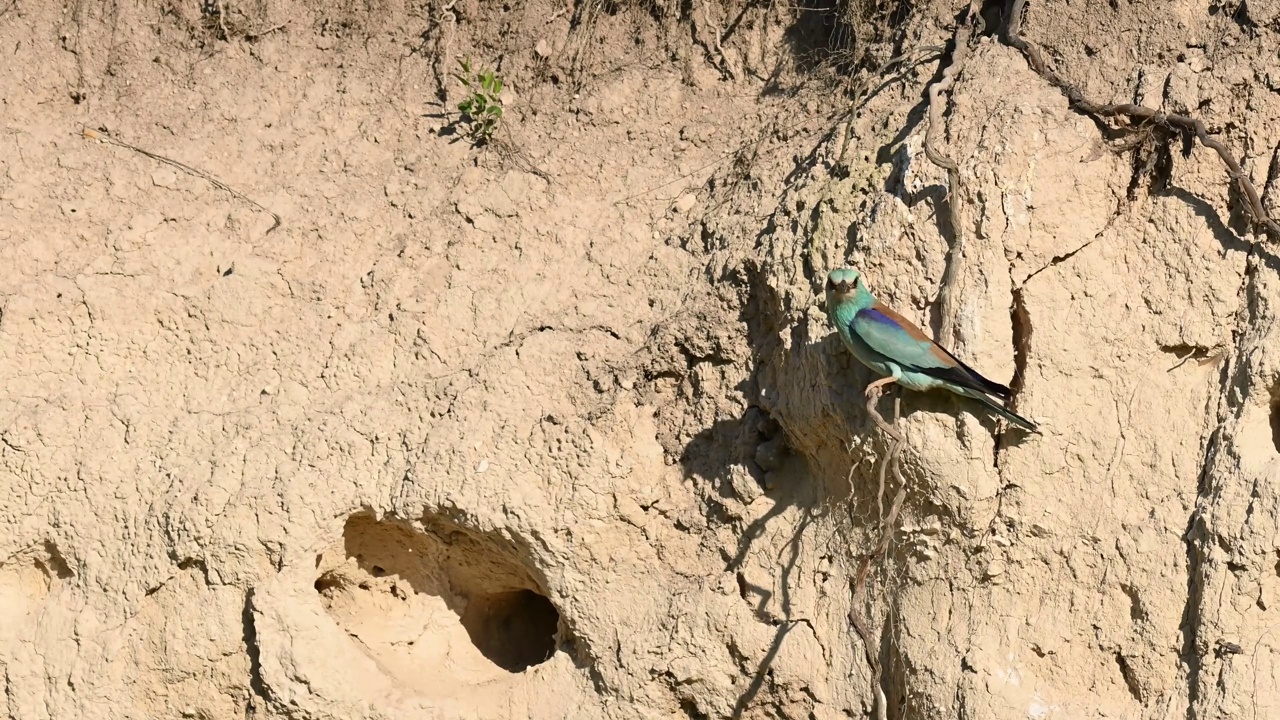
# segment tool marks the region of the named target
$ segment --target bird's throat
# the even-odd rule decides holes
[[[867,302],[860,302],[862,293],[856,293],[836,300],[831,312],[831,317],[834,325],[845,341],[849,341],[848,335],[850,324],[858,312],[873,303],[874,299]]]

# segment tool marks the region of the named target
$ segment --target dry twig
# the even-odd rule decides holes
[[[708,0],[702,0],[701,7],[704,21],[709,28],[713,48],[707,48],[709,54],[713,50],[716,57],[716,64],[721,72],[729,79],[736,79],[735,73],[730,67],[722,46],[723,34],[718,24],[712,16]]]
[[[221,33],[221,40],[229,42],[231,39],[225,21],[226,14],[223,0],[215,0],[216,13],[218,26]]]
[[[85,138],[102,142],[131,150],[150,158],[177,168],[187,173],[203,179],[218,188],[227,192],[233,196],[271,215],[273,219],[273,224],[264,234],[269,234],[281,225],[281,219],[279,215],[236,190],[210,174],[206,172],[172,159],[146,150],[112,137],[103,131],[96,130],[86,127],[81,131]]]

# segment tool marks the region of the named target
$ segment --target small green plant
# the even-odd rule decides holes
[[[457,106],[462,115],[462,122],[465,126],[465,133],[472,143],[477,145],[489,142],[503,115],[502,101],[500,95],[503,85],[502,81],[491,69],[481,72],[473,71],[470,60],[459,58],[459,64],[462,72],[453,74],[469,94]]]

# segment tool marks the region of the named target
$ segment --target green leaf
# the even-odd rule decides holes
[[[496,119],[501,118],[503,114],[503,108],[498,105],[492,105],[487,108],[487,112],[492,115]]]
[[[495,96],[500,94],[503,87],[503,84],[500,78],[494,78],[493,88],[492,92]]]

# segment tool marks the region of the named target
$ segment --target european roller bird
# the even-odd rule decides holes
[[[1031,432],[1039,432],[1034,423],[1010,411],[989,396],[995,396],[1006,402],[1010,396],[1010,388],[984,377],[936,343],[914,324],[880,302],[869,292],[860,273],[847,267],[830,271],[826,284],[826,298],[828,314],[843,343],[862,364],[884,377],[868,385],[867,397],[877,396],[883,386],[894,383],[915,391],[926,391],[939,388],[980,402],[1000,416]]]

